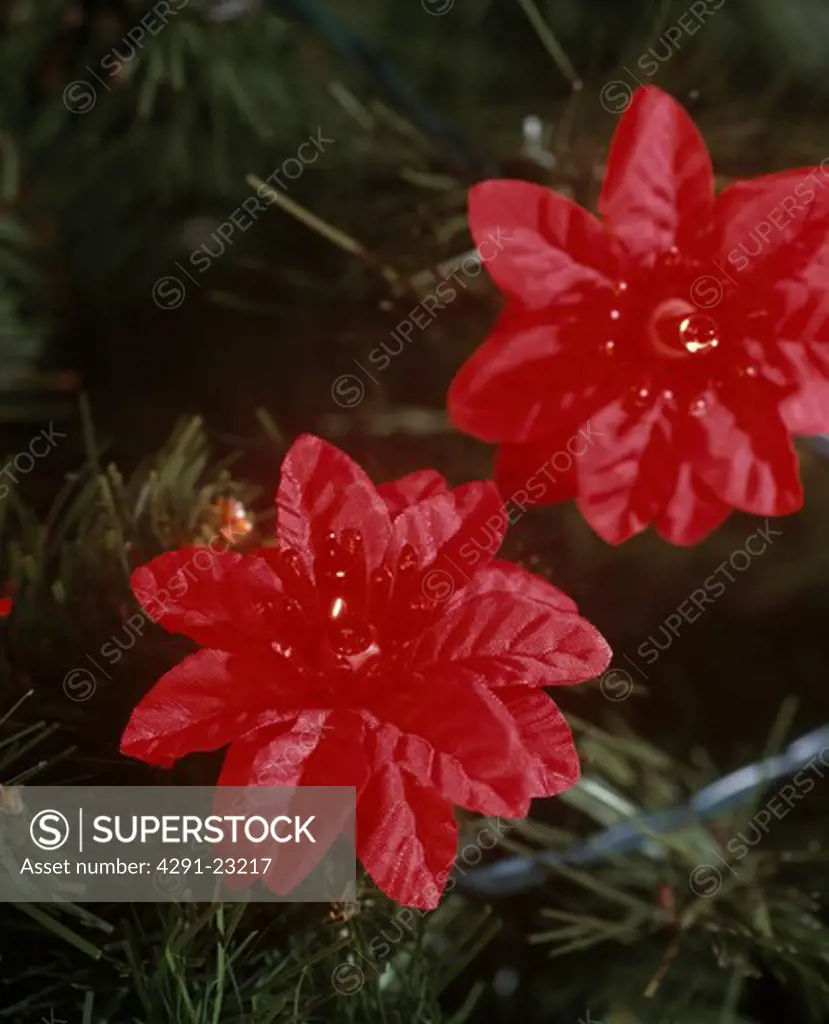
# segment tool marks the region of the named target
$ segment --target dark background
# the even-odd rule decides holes
[[[261,489],[254,507],[266,514],[277,479],[281,445],[263,433],[256,409],[266,408],[285,442],[304,429],[329,436],[359,458],[378,481],[432,465],[456,482],[490,475],[491,450],[451,432],[442,420],[445,393],[455,371],[484,338],[500,301],[482,276],[370,381],[367,358],[418,301],[391,285],[379,268],[390,267],[404,280],[460,256],[471,245],[465,227],[465,189],[480,177],[506,175],[546,182],[592,202],[617,114],[601,103],[608,83],[637,77],[674,92],[698,119],[723,179],[819,162],[829,153],[828,8],[818,0],[712,0],[697,32],[665,37],[689,8],[683,3],[556,0],[536,7],[566,56],[556,62],[517,0],[224,4],[187,7],[145,43],[115,79],[100,66],[149,5],[6,1],[0,53],[0,166],[4,181],[0,225],[0,365],[2,450],[15,454],[53,420],[68,438],[21,483],[22,499],[44,517],[62,486],[80,472],[89,452],[77,408],[81,390],[88,396],[100,457],[130,471],[162,446],[181,416],[202,414],[215,459],[240,452],[233,473]],[[651,668],[641,694],[613,707],[596,687],[561,697],[565,710],[597,724],[633,730],[709,779],[759,757],[785,698],[797,698],[788,739],[827,722],[829,466],[817,447],[801,446],[807,501],[803,512],[773,524],[783,534]],[[613,550],[596,538],[569,507],[531,512],[513,529],[508,548],[569,592],[611,641],[620,665],[762,523],[738,515],[694,550],[676,550],[649,533]],[[487,992],[483,1019],[574,1020],[591,985],[577,987],[567,1010],[556,992],[628,959],[622,947],[605,943],[591,959],[547,960],[547,949],[523,941],[537,907],[533,896],[509,909],[505,928],[447,994],[448,1005],[458,1005],[470,984],[514,966],[521,983],[509,997]],[[179,270],[201,243],[220,250],[214,233],[254,191],[245,177],[267,178],[319,131],[332,141],[289,187],[289,198],[364,246],[368,255],[349,254],[287,212],[272,206],[232,241],[193,285]],[[119,680],[119,693],[69,719],[89,758],[113,757],[123,717],[151,677],[136,671]],[[742,990],[738,1020],[774,1021],[802,1006],[785,981],[761,967]],[[353,372],[366,389],[358,405],[342,407],[331,393],[337,379]],[[82,114],[67,109],[63,92],[74,80],[93,84],[95,104]],[[171,274],[185,283],[184,301],[169,309],[152,297],[158,280]],[[65,667],[89,640],[65,633],[47,655]],[[531,114],[540,120],[544,136],[541,160],[525,144],[522,123]],[[45,717],[67,718],[45,682],[36,698]],[[19,536],[5,523],[5,571],[11,575]],[[19,664],[14,669],[41,680],[64,670]],[[122,613],[114,603],[96,631],[103,637]],[[721,967],[714,954],[705,963],[705,989]],[[698,984],[679,970],[677,987]]]

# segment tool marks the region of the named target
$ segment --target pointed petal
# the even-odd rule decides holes
[[[471,671],[483,678],[490,687],[519,682],[533,686],[568,685],[594,678],[606,668],[610,659],[610,648],[597,629],[578,615],[561,613],[545,603],[511,594],[489,593],[470,597],[452,604],[436,624],[421,639],[415,653],[419,670],[429,674],[444,666]]]
[[[225,758],[218,784],[222,786],[300,786],[307,760],[320,742],[329,711],[312,711],[300,713],[291,719],[260,729],[237,740],[230,748]]]
[[[473,567],[485,564],[495,555],[503,540],[507,524],[503,501],[495,485],[490,482],[471,482],[444,494],[438,494],[404,510],[395,520],[389,551],[390,558],[397,557],[404,545],[411,545],[418,553],[424,574],[422,592],[427,597],[439,600],[434,588],[450,586],[453,592],[462,588],[469,581]]]
[[[457,852],[457,830],[452,807],[429,787],[422,785],[393,763],[374,776],[358,801],[358,854],[363,865],[380,889],[399,905],[433,910],[438,904]]]
[[[622,240],[630,253],[641,262],[674,246],[684,248],[692,246],[702,226],[706,224],[713,208],[714,180],[710,157],[703,139],[687,112],[673,97],[653,86],[637,89],[628,109],[622,114],[612,140],[598,207],[613,233]]]
[[[349,831],[352,804],[334,794],[320,794],[317,787],[354,787],[357,798],[369,780],[370,770],[366,754],[365,723],[356,712],[345,709],[333,711],[315,711],[302,713],[286,729],[284,725],[263,729],[233,745],[228,753],[219,782],[219,788],[231,786],[260,787],[271,792],[288,787],[283,814],[303,820],[313,815],[316,819],[311,830],[315,843],[310,846],[306,843],[285,844],[270,840],[250,845],[250,850],[234,847],[234,854],[270,858],[272,862],[264,880],[268,888],[281,895],[290,893],[317,865],[343,830]],[[232,880],[229,888],[243,888],[250,883],[250,877]],[[326,814],[319,814],[321,806],[326,808]]]
[[[516,721],[525,749],[533,755],[533,768],[537,776],[535,791],[538,796],[554,796],[573,786],[580,776],[580,764],[570,728],[564,716],[555,703],[546,693],[520,686],[509,686],[498,689],[497,696]]]
[[[166,673],[145,696],[133,711],[121,739],[121,752],[125,755],[167,767],[180,758],[193,752],[216,750],[267,724],[294,717],[297,713],[297,697],[290,680],[278,677],[282,664],[211,650],[202,650],[190,656]]]
[[[252,644],[269,644],[272,637],[260,610],[262,602],[281,603],[281,582],[260,555],[244,556],[236,552],[215,550],[209,545],[165,553],[133,571],[131,579],[133,592],[149,618],[171,632],[184,634],[204,646],[227,650],[246,649]]]
[[[697,544],[724,522],[732,510],[730,506],[715,496],[695,474],[691,465],[686,462],[681,465],[675,482],[673,494],[658,516],[656,523],[657,530],[662,537],[671,543],[682,546],[691,546]]]
[[[365,724],[356,712],[343,709],[334,711],[319,710],[302,712],[292,720],[262,729],[239,740],[229,749],[218,784],[224,786],[355,786],[359,792],[366,783],[369,771],[366,750]]]
[[[768,306],[775,310],[775,339],[773,344],[755,344],[749,354],[761,368],[764,376],[787,393],[781,402],[780,411],[788,430],[794,434],[810,436],[829,432],[829,246],[825,245],[805,264],[796,266],[793,259],[783,276],[775,277],[768,293]]]
[[[607,543],[618,544],[645,529],[654,519],[670,495],[676,470],[673,446],[672,405],[661,394],[647,406],[635,407],[625,398],[616,399],[590,419],[598,438],[578,461],[578,506],[591,526]]]
[[[527,773],[515,724],[508,712],[489,692],[484,680],[473,672],[452,666],[442,666],[415,680],[417,699],[412,698],[411,689],[391,692],[383,703],[371,709],[384,724],[378,732],[374,764],[398,763],[423,783],[432,787],[450,802],[480,813],[518,818],[525,816],[532,796],[532,779]]]
[[[806,436],[815,436],[829,433],[829,379],[808,376],[797,388],[795,392],[782,401],[780,408],[780,414],[788,431],[795,435]],[[805,346],[798,346],[800,359],[805,360],[810,357]]]
[[[516,180],[489,180],[472,187],[469,194],[469,226],[490,275],[501,290],[529,308],[538,309],[608,286],[615,267],[611,241],[601,223],[585,209],[561,194],[537,184]]]
[[[489,565],[475,573],[471,581],[459,596],[459,600],[465,603],[475,597],[493,593],[510,594],[536,602],[558,612],[566,614],[578,614],[576,603],[568,596],[544,578],[526,570],[519,565],[500,559],[494,559]]]
[[[388,510],[371,480],[357,464],[339,449],[318,437],[303,434],[292,445],[283,462],[277,500],[278,517],[277,534],[280,545],[296,549],[310,566],[312,554],[330,532],[337,532],[347,527],[358,529],[362,534],[369,569],[376,567],[381,561],[389,539],[391,526]]]
[[[754,514],[775,516],[789,514],[802,507],[803,493],[798,468],[798,460],[788,433],[781,420],[776,401],[765,392],[759,380],[754,380],[749,389],[727,388],[709,392],[702,397],[708,407],[704,415],[692,418],[687,427],[687,440],[684,447],[693,461],[695,471],[719,499],[735,508]]]
[[[408,506],[424,500],[437,494],[445,493],[450,489],[444,477],[435,470],[428,469],[414,472],[396,480],[379,485],[377,489],[380,496],[386,503],[392,518],[396,516]]]
[[[597,359],[599,345],[607,328],[606,310],[590,303],[573,315],[528,312],[516,306],[507,307],[485,342],[458,371],[449,388],[448,403],[450,418],[460,429],[490,442],[523,443],[577,430],[617,387],[609,376],[609,361]]]
[[[826,237],[829,230],[829,175],[820,167],[805,167],[738,181],[724,188],[716,198],[713,211],[712,246],[738,285],[743,275],[763,275],[769,277],[772,284],[806,272],[812,262],[826,252]]]

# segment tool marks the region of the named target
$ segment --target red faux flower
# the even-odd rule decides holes
[[[510,301],[489,338],[458,373],[449,392],[450,415],[463,430],[500,445],[496,475],[504,495],[518,494],[527,503],[549,503],[576,497],[583,515],[602,538],[617,544],[653,524],[663,537],[677,544],[694,544],[721,523],[733,508],[761,515],[787,515],[802,506],[802,489],[790,434],[816,434],[829,430],[829,181],[829,164],[735,182],[715,196],[711,160],[695,125],[673,98],[651,86],[636,91],[613,136],[599,202],[601,221],[556,191],[522,181],[484,181],[471,190],[469,219],[473,236],[479,243],[498,229],[510,240],[487,265],[493,280]]]
[[[204,647],[163,676],[134,711],[122,739],[122,753],[164,766],[189,753],[230,746],[219,781],[226,785],[355,786],[358,794],[357,834],[359,858],[381,888],[401,904],[435,907],[456,855],[457,832],[452,804],[492,816],[525,817],[532,797],[556,794],[575,783],[580,770],[570,731],[559,709],[539,687],[585,681],[602,672],[609,660],[609,648],[596,629],[581,618],[573,602],[546,581],[494,556],[507,523],[496,487],[490,483],[470,483],[451,491],[438,473],[424,470],[378,488],[347,455],[318,438],[303,436],[286,455],[278,495],[278,546],[248,554],[192,549],[163,555],[133,573],[133,590],[149,613],[171,632],[184,633]]]

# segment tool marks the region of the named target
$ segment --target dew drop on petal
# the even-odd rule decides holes
[[[714,319],[703,314],[695,314],[683,319],[679,325],[680,344],[690,355],[707,352],[718,347],[720,343],[718,326]]]
[[[650,318],[648,326],[648,333],[652,344],[659,354],[672,358],[680,358],[707,354],[720,346],[720,329],[716,321],[710,316],[696,312],[689,303],[681,299],[669,299],[657,306]]]

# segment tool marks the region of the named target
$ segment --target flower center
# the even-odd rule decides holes
[[[671,298],[660,303],[650,316],[647,326],[648,339],[655,350],[661,355],[674,359],[707,354],[717,349],[722,341],[718,322],[712,317],[701,312],[685,299]]]
[[[358,529],[346,528],[336,534],[330,533],[323,540],[314,561],[314,580],[308,577],[298,553],[290,549],[280,550],[278,568],[288,600],[281,617],[286,626],[285,616],[304,619],[312,661],[321,660],[320,665],[351,672],[371,671],[381,657],[392,657],[412,638],[418,634],[434,613],[435,604],[424,596],[422,585],[423,568],[414,547],[404,544],[397,555],[369,572],[363,538]]]

